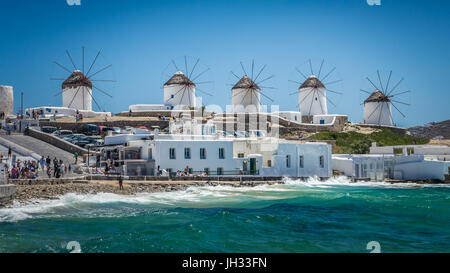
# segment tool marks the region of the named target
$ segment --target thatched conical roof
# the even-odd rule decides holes
[[[313,75],[306,79],[305,81],[300,87],[299,89],[308,88],[325,88],[324,84],[316,77]]]
[[[238,81],[233,87],[232,90],[237,89],[247,89],[260,90],[260,87],[251,79],[246,75]]]
[[[62,84],[62,89],[70,88],[87,87],[91,88],[92,90],[92,83],[81,71],[77,70],[75,70]]]
[[[379,90],[375,90],[364,102],[364,103],[373,102],[391,102],[389,98],[384,93]]]
[[[179,71],[180,72],[176,72],[164,85],[164,86],[177,85],[184,85],[195,86],[195,84],[187,77],[181,72]]]

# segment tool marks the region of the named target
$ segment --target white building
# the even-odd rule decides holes
[[[79,110],[72,108],[63,107],[45,106],[40,106],[42,107],[28,108],[25,111],[25,115],[28,117],[32,117],[34,113],[39,113],[39,118],[50,118],[50,119],[54,117],[58,118],[67,117],[76,117],[77,112],[83,115],[84,118],[100,118],[111,117],[111,112],[96,112],[89,110]]]
[[[364,102],[364,124],[368,124],[388,126],[393,126],[391,103],[390,99],[382,92],[376,89]]]
[[[322,82],[316,77],[312,75],[300,86],[299,91],[299,111],[303,113],[304,116],[324,115],[328,115],[327,100],[327,93],[326,88]]]
[[[302,123],[302,114],[301,112],[293,111],[278,111],[276,112],[272,112],[273,115],[276,115],[280,117],[281,118],[298,123]]]
[[[185,107],[196,107],[196,85],[187,77],[183,73],[179,71],[174,74],[164,85],[164,105],[172,106],[172,109],[182,109]]]
[[[445,146],[425,145],[408,145],[380,147],[373,145],[371,149],[371,155],[333,155],[333,169],[341,172],[350,177],[358,179],[368,179],[376,181],[382,181],[388,178],[402,180],[414,180],[435,179],[445,181],[445,175],[450,173],[450,147]]]
[[[261,105],[261,96],[260,91],[261,91],[260,87],[247,76],[246,75],[238,81],[232,88],[232,111],[234,112],[241,113],[245,112],[252,113],[259,112]]]
[[[124,159],[131,158],[125,165],[128,173],[143,175],[142,170],[145,170],[147,175],[155,174],[148,169],[155,169],[159,166],[161,170],[167,170],[170,174],[179,170],[183,171],[188,166],[192,174],[227,175],[231,176],[242,175],[307,177],[316,176],[326,178],[331,177],[332,173],[331,160],[331,146],[325,143],[306,143],[290,142],[278,139],[265,137],[261,138],[248,138],[222,137],[218,135],[203,136],[187,135],[163,135],[155,134],[154,139],[150,140],[131,141],[125,148],[122,156]],[[135,170],[139,164],[141,172]]]

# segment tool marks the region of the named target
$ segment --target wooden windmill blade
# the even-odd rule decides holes
[[[95,98],[93,90],[94,89],[112,99],[112,95],[102,87],[94,85],[92,82],[103,83],[113,83],[117,82],[113,79],[107,78],[105,79],[92,77],[99,75],[105,71],[112,67],[112,65],[108,65],[91,74],[91,72],[97,63],[98,63],[101,51],[98,51],[90,65],[86,74],[84,73],[85,69],[85,57],[86,57],[84,45],[81,49],[81,61],[77,62],[81,64],[81,70],[79,70],[74,58],[69,50],[65,50],[66,60],[73,67],[74,71],[70,71],[66,66],[57,61],[53,61],[57,66],[70,74],[68,78],[53,77],[49,80],[56,81],[62,81],[62,91],[58,92],[55,96],[63,95],[63,101],[63,106],[70,108],[74,106],[74,102],[77,101],[82,104],[75,107],[87,108],[91,111],[91,103],[93,100],[100,110],[102,110],[96,98]],[[86,104],[86,98],[90,98],[93,99]],[[64,96],[72,96],[66,100],[65,100]],[[68,94],[66,93],[71,90],[72,94]],[[64,101],[66,101],[67,105],[64,104]]]
[[[407,116],[400,110],[399,105],[406,106],[410,106],[410,104],[400,100],[401,99],[396,98],[412,92],[410,90],[396,91],[404,80],[402,77],[392,88],[391,86],[391,82],[393,79],[393,71],[389,71],[389,73],[382,73],[378,69],[375,76],[378,80],[378,86],[372,81],[370,77],[366,77],[366,79],[375,90],[373,93],[371,93],[364,89],[360,89],[361,92],[368,93],[370,96],[363,102],[365,109],[365,114],[364,121],[368,123],[373,123],[373,119],[371,119],[373,115],[377,110],[379,115],[375,123],[380,126],[389,125],[394,125],[391,106],[404,118]],[[370,114],[366,116],[366,109],[369,103],[377,103],[377,107]],[[386,121],[386,116],[390,120]]]

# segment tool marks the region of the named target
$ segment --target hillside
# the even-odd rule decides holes
[[[336,141],[336,145],[333,149],[333,153],[341,153],[364,154],[369,153],[369,149],[373,141],[379,146],[406,145],[421,144],[425,144],[429,143],[429,140],[410,136],[400,137],[388,129],[383,129],[383,130],[371,133],[372,134],[366,134],[355,132],[321,132],[311,136],[311,139],[318,140],[331,140]]]
[[[450,120],[445,120],[447,121],[437,122],[438,123],[433,122],[422,126],[418,126],[410,128],[407,130],[411,136],[416,137],[430,139],[436,138],[437,139],[450,139]]]

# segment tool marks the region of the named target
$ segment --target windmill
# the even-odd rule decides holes
[[[298,103],[299,111],[305,116],[324,115],[328,115],[328,102],[336,108],[336,103],[327,96],[328,92],[339,95],[342,95],[342,93],[328,88],[326,87],[343,81],[335,77],[334,74],[336,67],[329,68],[327,72],[325,72],[325,62],[322,60],[318,71],[314,71],[313,65],[311,60],[308,60],[309,69],[311,74],[308,78],[298,66],[295,69],[301,79],[297,80],[289,80],[289,81],[298,85],[298,90],[289,95],[294,95],[298,94]]]
[[[207,81],[200,79],[211,70],[210,68],[200,64],[200,58],[197,59],[191,67],[188,57],[184,56],[184,67],[180,68],[173,59],[167,68],[172,67],[175,69],[175,73],[164,72],[164,77],[171,77],[163,84],[164,94],[164,104],[168,106],[172,109],[176,109],[180,110],[186,107],[193,108],[197,107],[197,102],[196,91],[211,96],[213,95],[198,86],[206,85],[206,88],[212,88],[207,84],[212,84],[214,81]],[[197,68],[201,68],[199,73],[197,72]]]
[[[398,100],[397,97],[412,92],[409,90],[397,92],[398,88],[404,80],[402,77],[391,89],[390,87],[392,76],[392,72],[391,70],[386,82],[384,84],[381,76],[379,70],[377,70],[377,74],[379,85],[378,87],[368,76],[366,79],[375,90],[372,92],[362,89],[359,90],[370,95],[362,104],[364,105],[364,124],[369,124],[383,126],[394,126],[392,111],[393,106],[403,117],[407,117],[400,110],[398,104],[409,106],[411,105],[409,104]]]
[[[94,96],[93,89],[105,95],[110,98],[113,98],[110,94],[95,84],[95,82],[107,82],[111,83],[116,81],[108,79],[99,79],[93,77],[112,67],[112,65],[105,66],[95,71],[93,70],[99,58],[101,51],[98,51],[87,72],[85,72],[85,48],[82,46],[81,55],[81,71],[76,65],[69,51],[66,49],[66,54],[72,65],[74,70],[72,71],[65,66],[56,61],[54,62],[57,66],[70,74],[68,78],[51,78],[51,80],[59,81],[63,81],[62,85],[62,91],[54,96],[58,96],[62,94],[62,106],[68,108],[83,110],[92,111],[92,100],[100,111],[104,111]]]
[[[254,60],[252,60],[250,72],[250,76],[247,72],[243,63],[244,62],[240,62],[241,67],[243,74],[242,76],[239,76],[231,70],[231,74],[238,79],[237,83],[233,85],[232,90],[232,106],[233,112],[259,112],[261,107],[261,95],[273,103],[274,100],[262,92],[262,90],[267,89],[276,89],[273,87],[260,85],[266,82],[273,78],[274,78],[274,74],[268,77],[262,77],[262,75],[267,66],[268,65],[264,65],[260,70],[255,70],[255,64]],[[260,71],[256,73],[256,71]]]

